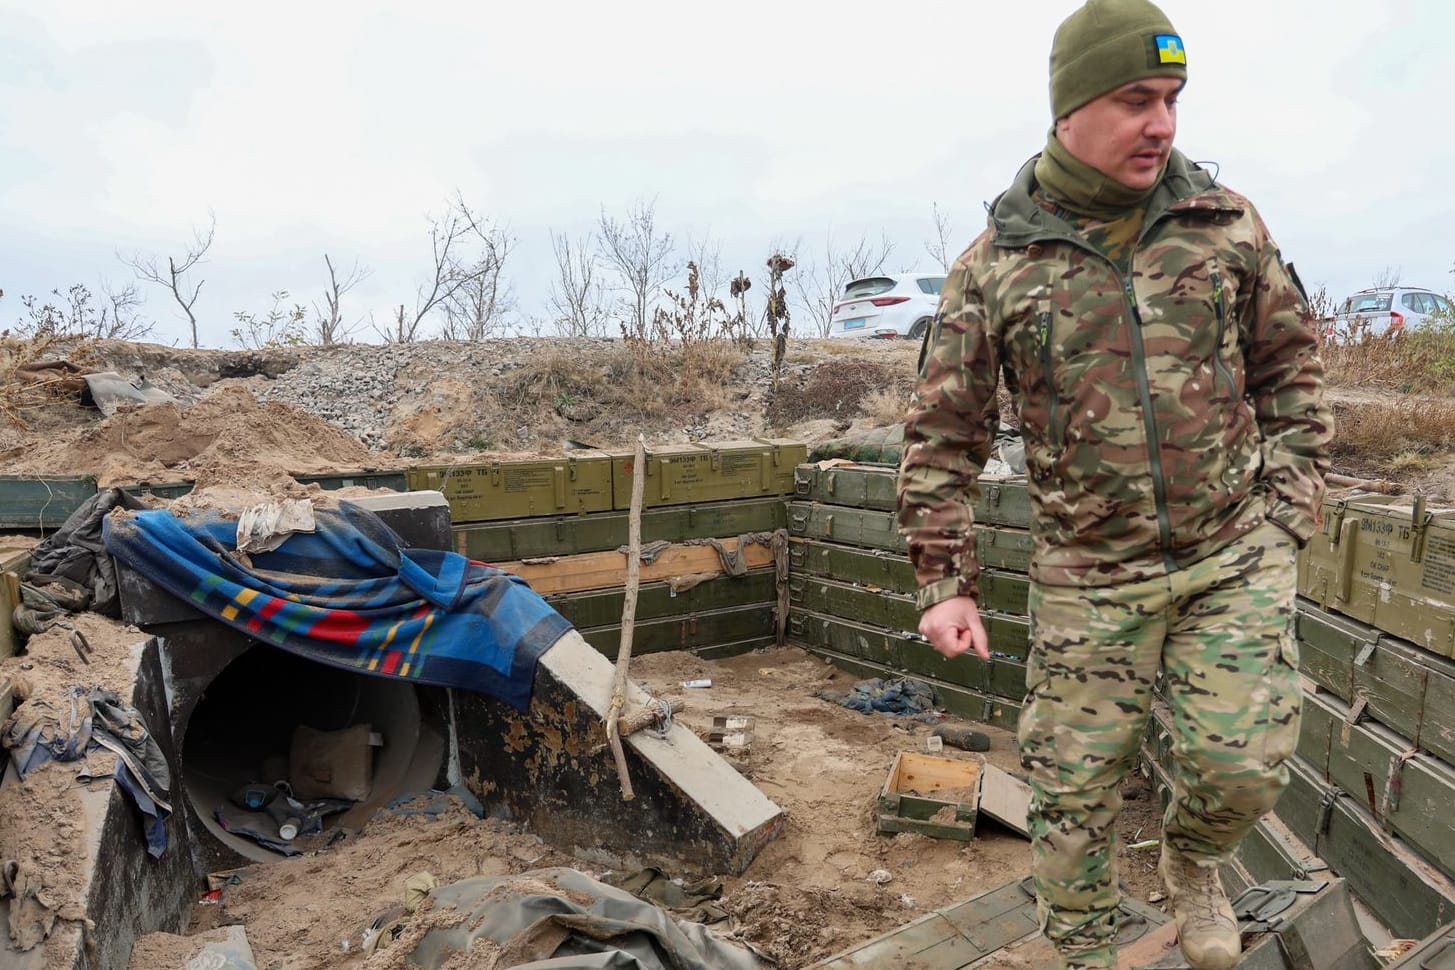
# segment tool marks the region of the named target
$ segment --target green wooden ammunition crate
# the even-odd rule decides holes
[[[1363,703],[1363,716],[1373,719],[1450,764],[1455,764],[1455,661],[1444,658],[1347,617],[1325,611],[1303,599],[1296,617],[1302,674],[1347,704]]]
[[[685,615],[755,604],[767,609],[776,603],[776,579],[774,569],[750,571],[741,576],[722,575],[675,593],[672,586],[664,581],[640,585],[635,618],[642,620]],[[546,597],[547,602],[578,629],[620,625],[625,596],[623,588],[567,594],[555,594]]]
[[[70,514],[95,495],[98,490],[94,476],[54,476],[48,477],[0,475],[0,528],[26,530],[54,530],[60,526]]]
[[[667,446],[646,451],[646,476],[643,495],[643,508],[790,494],[794,491],[794,468],[807,458],[807,444],[777,439],[765,439]],[[619,511],[630,510],[634,454],[620,453],[612,456],[614,486],[613,507]]]
[[[789,575],[791,609],[843,619],[854,623],[906,632],[913,632],[918,626],[920,613],[910,596],[861,587],[812,576]],[[1025,617],[993,613],[987,605],[982,604],[982,619],[985,624],[992,652],[1009,658],[1024,659],[1028,652],[1029,628]]]
[[[900,553],[907,553],[907,544],[899,532],[894,513],[795,501],[788,505],[788,530],[790,535],[823,540],[861,547],[884,549]]]
[[[456,552],[484,562],[503,562],[542,557],[614,550],[629,543],[629,515],[623,511],[590,514],[455,525],[452,531]],[[782,498],[775,497],[645,510],[642,515],[642,542],[662,540],[678,542],[690,539],[717,538],[773,531],[786,527],[786,506]]]
[[[913,832],[931,837],[968,841],[974,838],[978,809],[981,766],[978,762],[902,751],[896,754],[878,800],[877,831],[881,833]]]
[[[633,655],[678,650],[694,650],[717,647],[749,640],[772,639],[774,632],[773,611],[761,605],[714,611],[686,616],[672,616],[633,624]],[[619,624],[580,631],[583,638],[605,655],[614,659],[619,651],[621,635]]]
[[[795,499],[825,504],[893,512],[898,509],[896,489],[898,471],[895,466],[855,464],[820,467],[816,464],[803,464],[795,472]],[[973,509],[975,523],[1029,528],[1031,511],[1026,482],[1022,479],[996,479],[982,478],[979,482],[979,495]]]
[[[1019,701],[1024,697],[1026,685],[1025,665],[1022,660],[995,656],[987,664],[970,652],[948,659],[935,652],[929,643],[910,631],[880,629],[841,618],[794,608],[790,610],[788,628],[789,636],[805,645],[822,646],[841,654],[856,657],[912,674],[931,677],[1002,698]],[[998,630],[993,636],[992,650],[996,652],[999,645],[1015,641],[1013,624],[1000,627],[993,618],[986,626],[989,635],[993,624]]]
[[[1455,509],[1428,509],[1407,499],[1363,496],[1324,505],[1324,526],[1301,553],[1298,572],[1300,593],[1324,607],[1348,615],[1444,656],[1455,656]]]
[[[821,467],[817,464],[801,464],[795,470],[795,499],[819,503],[892,512],[898,508],[896,491],[897,466],[855,464]]]
[[[1323,781],[1322,773],[1297,756],[1287,762],[1291,779],[1275,810],[1276,816],[1338,874],[1346,878],[1351,889],[1396,937],[1418,939],[1448,922],[1455,907],[1455,885],[1414,854],[1403,840],[1387,835],[1363,806],[1362,781],[1360,794],[1348,793]]]
[[[897,593],[913,594],[918,588],[913,569],[906,555],[897,555],[886,550],[864,549],[815,540],[790,539],[790,573],[820,577]],[[982,568],[979,581],[980,593],[979,605],[982,609],[1023,616],[1027,615],[1029,579],[1025,574]]]
[[[1455,814],[1448,810],[1455,801],[1455,770],[1427,754],[1413,753],[1410,741],[1373,722],[1352,723],[1350,707],[1326,695],[1305,696],[1298,752],[1309,765],[1356,800],[1386,829],[1396,833],[1449,876],[1455,873]]]
[[[954,683],[932,677],[915,677],[933,687],[936,706],[963,718],[993,725],[1011,731],[1016,731],[1021,707],[1019,702],[995,696]],[[880,663],[844,653],[811,642],[802,641],[798,642],[806,651],[829,661],[837,668],[858,677],[891,679],[905,676],[905,671]]]
[[[566,514],[580,514],[609,511],[612,506],[612,463],[609,455],[591,454],[554,459],[417,467],[407,471],[408,490],[436,490],[443,493],[450,505],[452,522],[463,523]]]
[[[347,472],[310,474],[292,473],[294,479],[303,484],[316,484],[325,490],[335,490],[354,486],[397,491],[410,490],[407,471],[360,470]]]
[[[151,496],[171,500],[193,492],[194,483],[185,481],[178,482],[156,483],[144,482],[123,486],[123,490],[130,494],[140,496]]]
[[[907,554],[907,545],[897,528],[893,513],[794,501],[788,506],[788,532],[794,536]],[[1034,546],[1030,533],[1026,530],[1003,527],[975,525],[977,557],[982,568],[993,568],[1022,573],[1028,572]]]
[[[792,538],[789,547],[790,573],[825,577],[901,593],[914,593],[917,587],[914,571],[906,555],[883,550],[863,549],[815,540]]]
[[[1384,966],[1386,970],[1455,970],[1455,925],[1448,925],[1440,928],[1424,939],[1411,950],[1391,963]]]

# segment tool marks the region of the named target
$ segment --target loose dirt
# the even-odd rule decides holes
[[[629,379],[619,341],[520,341],[234,353],[177,351],[145,345],[94,343],[75,355],[91,370],[112,369],[166,388],[178,403],[125,409],[109,420],[74,399],[13,400],[0,417],[0,471],[6,474],[96,474],[102,483],[191,480],[206,488],[186,502],[236,504],[237,495],[279,497],[303,494],[288,473],[344,471],[437,459],[443,463],[501,454],[560,454],[568,439],[602,448],[629,447],[640,430],[653,445],[777,435],[810,442],[892,423],[900,416],[918,352],[913,345],[794,342],[776,393],[766,349],[724,355],[712,368],[665,370]],[[793,970],[931,912],[1027,874],[1028,840],[986,823],[970,843],[875,831],[876,800],[896,752],[925,750],[930,724],[845,710],[813,695],[827,686],[843,692],[854,680],[795,647],[713,662],[682,654],[657,654],[632,661],[633,676],[657,695],[686,702],[677,728],[706,736],[716,714],[754,717],[752,744],[729,761],[787,812],[787,827],[740,877],[725,878],[722,904],[731,919],[720,925]],[[441,882],[560,865],[587,867],[507,824],[475,818],[458,806],[436,817],[379,815],[362,833],[315,854],[247,869],[216,905],[197,907],[196,933],[241,922],[263,969],[318,970],[361,966],[360,931],[375,916],[397,905],[407,876],[427,870]],[[67,919],[81,919],[76,764],[53,764],[0,791],[0,842],[5,854],[45,872],[47,890]],[[26,655],[0,663],[23,699],[77,684],[126,690],[140,633],[92,616],[77,621],[96,651],[83,665],[62,632],[34,638]],[[1119,826],[1121,879],[1143,901],[1157,890],[1156,851],[1125,848],[1160,832],[1156,797],[1142,781],[1132,780]],[[993,740],[985,756],[945,749],[941,754],[1019,771],[1012,735],[979,725]],[[189,941],[158,936],[140,942],[131,961],[135,970],[163,965]],[[996,969],[1045,966],[1044,943],[1030,942],[997,957]],[[711,679],[710,690],[686,690],[681,681]],[[369,968],[389,965],[386,950]]]

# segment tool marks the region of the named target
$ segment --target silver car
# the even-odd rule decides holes
[[[1328,323],[1325,336],[1346,339],[1364,334],[1377,335],[1414,330],[1425,326],[1433,315],[1453,323],[1451,303],[1444,296],[1424,288],[1397,286],[1371,288],[1359,291],[1341,303],[1338,311]]]
[[[940,291],[945,279],[945,274],[905,273],[894,275],[878,275],[854,280],[848,284],[832,311],[828,336],[834,338],[921,339],[927,331],[937,309]]]

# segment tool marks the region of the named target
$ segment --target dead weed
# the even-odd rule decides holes
[[[1367,333],[1324,345],[1321,352],[1329,384],[1333,386],[1375,387],[1409,393],[1434,394],[1455,391],[1455,330],[1441,328],[1403,333],[1372,335]]]
[[[1431,467],[1440,460],[1440,454],[1449,451],[1455,443],[1455,399],[1421,396],[1398,396],[1385,401],[1337,402],[1333,404],[1336,431],[1331,451],[1335,458],[1355,463],[1377,465],[1391,471],[1416,471]]]
[[[852,360],[830,360],[813,367],[801,381],[781,383],[770,410],[770,418],[779,426],[812,419],[834,418],[851,419],[859,413],[864,402],[873,394],[881,405],[885,394],[891,398],[907,396],[910,389],[907,376],[884,364]],[[893,423],[903,419],[902,410],[898,416],[884,423]]]

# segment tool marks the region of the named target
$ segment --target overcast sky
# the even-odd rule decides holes
[[[457,191],[519,240],[505,268],[525,316],[542,317],[553,264],[549,230],[586,233],[600,214],[654,199],[659,223],[679,238],[720,238],[724,268],[757,274],[772,244],[799,242],[801,255],[882,231],[896,244],[889,269],[931,269],[932,204],[950,214],[959,250],[984,226],[984,206],[1041,145],[1048,127],[1047,58],[1054,26],[1077,5],[1071,0],[924,2],[621,2],[327,3],[0,2],[0,328],[22,316],[21,295],[131,278],[116,253],[177,253],[213,212],[217,229],[197,307],[204,345],[226,346],[234,310],[265,310],[275,289],[311,303],[327,281],[322,254],[374,270],[344,309],[355,320],[408,301],[430,268],[428,220]],[[1184,38],[1190,64],[1177,145],[1194,159],[1218,164],[1221,181],[1251,197],[1306,283],[1343,297],[1391,267],[1407,283],[1455,290],[1455,134],[1450,105],[1455,89],[1455,8],[1445,0],[1226,0],[1215,4],[1168,0],[1163,7]],[[183,320],[155,289],[146,304],[163,342],[185,341]]]

